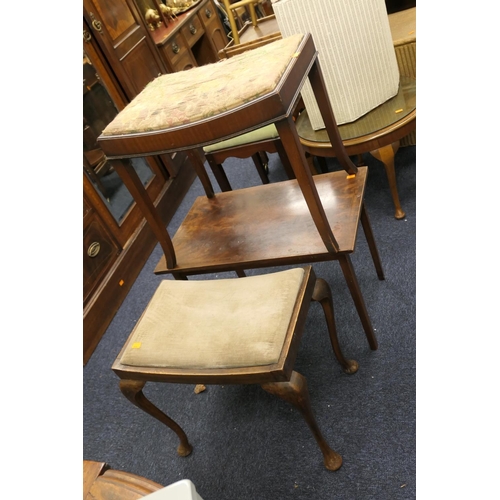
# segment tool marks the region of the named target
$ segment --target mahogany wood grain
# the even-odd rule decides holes
[[[83,0],[83,16],[91,30],[94,38],[98,43],[104,53],[127,96],[130,100],[140,93],[149,82],[160,74],[166,73],[166,69],[134,3],[121,0]]]
[[[405,213],[401,207],[397,185],[395,169],[395,155],[399,149],[400,141],[398,140],[391,144],[377,148],[379,149],[369,151],[373,156],[383,163],[384,165],[395,207],[395,219],[402,219],[405,217]]]
[[[180,442],[177,451],[179,456],[188,456],[192,451],[192,447],[185,433],[177,423],[160,410],[145,397],[142,391],[146,383],[145,381],[131,380],[120,380],[120,389],[127,399],[136,406],[149,414],[167,426],[175,432],[179,438]]]
[[[316,185],[308,168],[304,168],[306,161],[305,155],[295,128],[292,115],[285,120],[276,122],[276,126],[283,144],[286,144],[285,148],[291,165],[297,180],[295,184],[299,186],[309,210],[311,216],[324,245],[328,251],[334,253],[339,251],[339,246],[333,233],[317,190]]]
[[[319,61],[316,59],[313,64],[309,73],[309,80],[314,90],[314,96],[319,107],[324,124],[330,141],[331,147],[336,153],[338,159],[342,166],[348,173],[353,175],[357,173],[357,168],[352,162],[345,149],[338,129],[331,103],[320,67]]]
[[[317,278],[312,298],[312,300],[319,302],[323,309],[328,326],[332,348],[337,358],[345,373],[355,373],[359,367],[358,363],[354,360],[347,360],[342,354],[337,334],[333,305],[333,301],[331,289],[325,280],[321,278]]]
[[[158,244],[158,240],[150,225],[143,219],[122,250],[99,286],[98,293],[93,294],[83,308],[83,364],[87,363],[118,309],[127,295],[153,249]],[[194,180],[196,175],[190,165],[185,163],[176,178],[167,182],[155,202],[156,211],[160,214],[164,224],[168,224]]]
[[[198,274],[228,270],[257,268],[337,259],[338,254],[354,252],[358,225],[362,206],[367,168],[363,166],[354,178],[348,180],[345,172],[335,172],[313,177],[321,203],[324,208],[329,225],[335,232],[339,252],[328,252],[316,228],[297,180],[291,180],[216,194],[212,199],[201,196],[196,199],[172,240],[177,258],[177,265],[170,269],[162,257],[154,272],[160,274],[178,271],[190,274]]]

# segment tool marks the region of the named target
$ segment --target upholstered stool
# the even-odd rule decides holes
[[[349,257],[355,248],[359,225],[363,227],[378,278],[384,279],[383,269],[363,201],[368,168],[356,168],[345,151],[326,92],[312,36],[297,34],[216,63],[162,76],[151,82],[105,129],[98,141],[109,159],[159,154],[186,150],[205,190],[206,196],[198,197],[172,239],[134,168],[125,165],[116,169],[152,227],[165,254],[155,270],[157,274],[171,273],[178,280],[191,275],[230,271],[244,277],[246,269],[294,265],[327,260],[339,261],[371,348],[376,349],[378,343]],[[296,179],[215,194],[199,152],[201,148],[273,124],[275,125]],[[344,170],[312,177],[295,125],[293,112],[306,78],[310,81],[323,116],[331,143]]]
[[[147,381],[204,384],[259,384],[267,391],[293,404],[303,415],[322,451],[325,465],[330,470],[337,470],[342,462],[341,457],[328,446],[318,427],[311,410],[305,378],[293,369],[309,306],[311,300],[319,301],[324,309],[333,350],[345,373],[356,373],[359,364],[344,358],[338,344],[330,289],[324,280],[316,279],[311,266],[237,279],[179,281],[163,280],[137,323],[112,367],[119,377],[121,390],[129,400],[176,432],[180,440],[178,455],[185,456],[191,452],[191,446],[181,427],[144,397],[142,390]],[[262,300],[270,296],[273,300]]]

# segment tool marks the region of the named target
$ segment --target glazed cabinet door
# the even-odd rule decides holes
[[[149,50],[148,40],[125,0],[84,0],[87,10],[83,20],[83,189],[84,193],[83,228],[83,363],[87,362],[158,241],[117,172],[118,163],[127,164],[136,171],[151,199],[157,206],[163,220],[168,223],[196,175],[183,152],[179,154],[117,160],[109,160],[101,149],[97,139],[103,130],[143,87],[162,70],[156,59],[155,51]],[[98,21],[93,25],[86,22],[86,14]],[[104,2],[110,10],[103,8]]]
[[[148,33],[134,3],[126,0],[83,0],[84,18],[90,28],[91,34],[99,45],[128,98],[130,100],[143,90],[148,83],[161,74],[166,73],[166,68],[159,55],[156,47]]]
[[[83,69],[83,164],[84,174],[88,180],[87,186],[94,186],[87,193],[88,199],[118,243],[123,247],[134,232],[144,217],[113,167],[118,162],[131,164],[136,170],[154,201],[159,195],[170,176],[164,165],[157,157],[116,160],[108,161],[97,143],[97,138],[105,127],[129,102],[109,65],[87,24],[84,20]]]

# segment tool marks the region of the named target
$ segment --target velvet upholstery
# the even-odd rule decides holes
[[[209,369],[267,365],[275,363],[279,360],[295,303],[303,280],[304,269],[298,268],[274,273],[235,279],[177,281],[172,279],[162,281],[135,328],[121,359],[122,363],[129,366]]]

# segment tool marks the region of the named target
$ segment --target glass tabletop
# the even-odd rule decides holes
[[[400,77],[400,85],[397,95],[377,107],[353,122],[340,125],[338,127],[342,140],[349,140],[373,134],[378,131],[402,121],[416,108],[416,78]],[[313,130],[306,110],[298,116],[296,123],[297,131],[300,138],[314,142],[330,142],[326,129]]]

